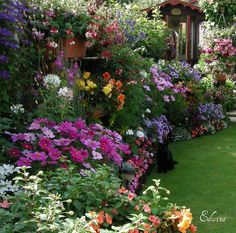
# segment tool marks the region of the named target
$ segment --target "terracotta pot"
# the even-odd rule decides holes
[[[86,56],[86,49],[87,49],[84,41],[80,40],[77,38],[67,38],[63,40],[63,46],[65,50],[65,58],[68,59],[77,58],[81,58]]]

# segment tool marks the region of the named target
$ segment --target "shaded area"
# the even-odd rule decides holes
[[[192,210],[193,216],[194,217],[193,221],[198,227],[198,233],[214,233],[218,232],[223,233],[234,233],[236,226],[236,211],[235,213],[236,188],[236,124],[233,124],[230,128],[210,136],[207,136],[190,141],[174,143],[170,146],[175,158],[179,163],[175,170],[171,171],[166,174],[157,174],[154,170],[151,174],[147,181],[146,186],[150,184],[152,179],[161,179],[161,186],[170,190],[171,194],[169,197],[170,202],[176,203],[179,205],[185,205]],[[203,210],[208,210],[208,214],[209,222],[203,215],[205,223],[199,220]],[[212,219],[210,217],[213,213]],[[216,211],[218,212],[213,214]]]

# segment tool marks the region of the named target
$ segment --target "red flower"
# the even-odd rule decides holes
[[[106,213],[105,216],[106,222],[111,225],[112,223],[112,219],[110,215]]]
[[[197,232],[197,227],[192,224],[191,224],[189,228],[189,230],[193,233]]]
[[[119,193],[127,193],[128,191],[125,187],[121,187],[119,190]]]
[[[58,29],[54,27],[52,27],[50,31],[52,33],[58,33]]]
[[[21,153],[19,149],[17,148],[13,148],[9,150],[8,153],[10,156],[15,157],[19,157]]]
[[[103,224],[104,220],[104,211],[100,211],[98,215],[97,220],[99,225]]]
[[[132,229],[134,230],[129,230],[129,232],[127,233],[139,233],[139,230],[137,229]]]
[[[131,202],[136,195],[135,194],[130,192],[128,195],[128,198],[130,202]]]
[[[28,143],[24,143],[23,142],[22,147],[27,150],[32,150],[33,147],[29,144]]]
[[[107,50],[105,50],[101,52],[101,57],[107,59],[111,59],[111,52]]]
[[[105,80],[109,80],[111,77],[109,73],[108,72],[104,72],[106,73],[103,73],[103,77]]]
[[[150,215],[148,219],[149,219],[150,222],[152,222],[154,227],[157,228],[160,223],[160,219],[153,215]]]

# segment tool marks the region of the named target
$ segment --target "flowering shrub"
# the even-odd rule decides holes
[[[126,154],[130,154],[129,145],[122,143],[122,137],[116,132],[109,130],[98,124],[94,124],[87,126],[83,120],[79,118],[76,122],[66,121],[57,124],[46,119],[35,119],[26,133],[14,134],[10,135],[15,146],[9,150],[9,155],[15,159],[18,166],[33,166],[37,164],[41,166],[47,166],[51,167],[56,166],[66,166],[68,160],[82,168],[93,170],[93,164],[95,164],[99,161],[111,161],[120,167],[122,160],[122,153]]]
[[[162,144],[166,142],[168,139],[172,130],[172,127],[170,123],[167,119],[165,115],[162,115],[158,118],[154,118],[151,120],[145,120],[145,123],[148,128],[152,130],[153,134],[153,136],[158,142]]]
[[[206,121],[219,120],[224,119],[225,116],[224,115],[222,105],[219,105],[211,103],[208,103],[204,104],[200,104],[198,108],[199,112],[199,116],[201,120]]]

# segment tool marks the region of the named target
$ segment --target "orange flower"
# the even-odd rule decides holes
[[[105,80],[109,80],[111,77],[109,73],[108,72],[104,72],[106,73],[103,73],[103,77]]]
[[[117,88],[120,89],[122,86],[123,85],[121,81],[119,79],[116,83]]]
[[[99,233],[100,231],[100,226],[96,224],[92,223],[91,222],[90,227],[92,227],[95,232]]]
[[[119,102],[123,103],[125,99],[125,95],[121,94],[117,97]]]
[[[116,80],[115,79],[111,79],[109,82],[110,84],[115,85],[116,84]]]
[[[190,226],[192,219],[192,215],[190,211],[190,209],[182,209],[181,211],[182,219],[177,226],[180,232],[182,233],[186,233],[186,231]]]
[[[145,230],[144,229],[144,233],[149,233],[149,231],[151,228],[152,227],[148,224],[146,222],[143,226]]]
[[[119,189],[119,193],[127,193],[129,191],[124,187],[123,186]]]
[[[105,216],[106,222],[111,225],[112,223],[112,219],[110,215],[106,213]]]
[[[128,198],[130,202],[131,202],[136,195],[135,194],[130,192],[128,195]]]
[[[98,215],[97,220],[99,225],[102,225],[104,221],[104,211],[100,211]]]
[[[191,224],[189,228],[189,230],[193,233],[197,232],[197,227],[195,225]]]

